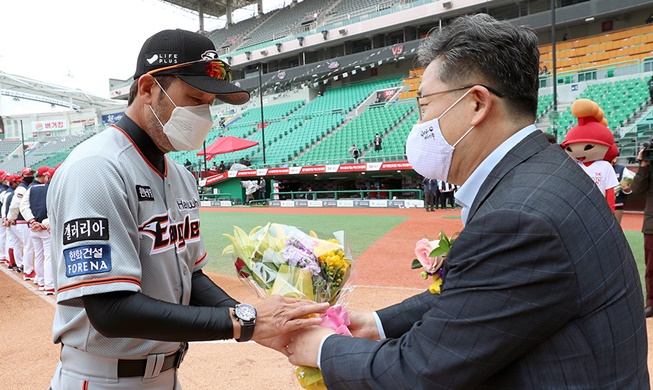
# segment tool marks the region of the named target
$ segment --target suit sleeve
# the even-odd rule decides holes
[[[570,259],[554,227],[541,218],[516,210],[499,210],[473,219],[465,228],[453,246],[447,265],[443,293],[438,296],[423,293],[394,307],[380,311],[380,318],[390,334],[397,338],[378,341],[333,335],[325,340],[321,353],[321,367],[328,389],[394,389],[398,388],[427,389],[443,388],[452,389],[473,388],[555,333],[578,312],[578,288]],[[418,318],[416,322],[406,331],[408,324]]]

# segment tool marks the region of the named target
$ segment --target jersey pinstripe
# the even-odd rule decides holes
[[[145,158],[131,140],[121,129],[111,127],[77,146],[58,170],[48,192],[47,201],[52,232],[52,248],[58,304],[53,325],[53,341],[101,356],[117,358],[136,358],[155,353],[172,353],[178,349],[179,343],[123,338],[105,338],[92,327],[81,304],[81,296],[116,291],[129,291],[140,292],[153,298],[174,303],[189,304],[192,272],[204,266],[207,260],[199,229],[199,198],[194,177],[181,165],[165,157],[165,172],[162,176]]]

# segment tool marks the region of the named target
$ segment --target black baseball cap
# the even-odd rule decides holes
[[[136,71],[134,75],[135,80],[144,74],[169,75],[174,75],[189,85],[204,92],[216,95],[218,99],[230,104],[239,105],[247,103],[251,97],[248,92],[231,83],[231,75],[230,66],[218,58],[218,54],[212,41],[207,37],[193,32],[180,29],[174,30],[164,30],[152,36],[145,41],[138,57]]]

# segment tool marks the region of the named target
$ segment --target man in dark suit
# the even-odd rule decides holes
[[[280,348],[294,365],[320,366],[328,389],[569,389],[649,389],[646,329],[642,291],[634,258],[625,237],[596,185],[558,146],[552,145],[534,125],[538,94],[537,86],[539,57],[537,37],[531,29],[497,21],[484,14],[461,17],[423,41],[418,55],[426,67],[419,91],[420,120],[407,139],[407,159],[418,173],[461,186],[456,195],[465,227],[450,251],[444,270],[444,284],[440,296],[427,291],[374,313],[351,312],[353,338],[334,334],[334,330],[316,326],[293,335],[285,348]]]

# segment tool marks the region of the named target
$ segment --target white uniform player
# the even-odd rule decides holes
[[[9,264],[6,247],[6,227],[2,224],[0,224],[0,263],[4,262]],[[5,198],[4,194],[8,188],[6,179],[8,175],[4,170],[0,170],[0,209],[2,206],[2,204]]]
[[[63,344],[60,360],[50,385],[53,390],[80,389],[178,389],[177,370],[189,341],[234,338],[241,341],[264,339],[319,323],[319,318],[302,318],[308,314],[323,311],[326,307],[297,300],[276,298],[260,301],[256,306],[264,315],[258,323],[255,307],[235,301],[201,272],[208,259],[200,235],[199,198],[194,177],[184,167],[164,156],[170,150],[195,150],[200,147],[212,125],[209,107],[216,97],[233,104],[244,104],[250,94],[230,83],[229,66],[218,59],[213,43],[206,36],[182,30],[164,30],[147,40],[140,52],[128,108],[118,123],[79,145],[59,168],[47,194],[47,208],[50,221],[57,307],[53,327],[53,341]]]
[[[20,212],[20,204],[25,193],[26,193],[34,178],[34,170],[28,167],[24,167],[21,171],[22,180],[16,188],[10,202],[7,217],[10,222],[8,233],[10,237],[11,247],[17,264],[24,273],[24,280],[33,280],[36,275],[34,268],[34,260],[33,247],[27,222]]]
[[[20,206],[20,212],[26,221],[29,228],[30,239],[34,250],[34,273],[35,271],[34,283],[38,285],[39,290],[44,291],[46,295],[54,295],[54,285],[51,261],[50,233],[47,229],[47,221],[45,227],[42,223],[47,219],[46,194],[49,186],[45,184],[50,172],[48,166],[41,166],[37,170],[33,185],[28,188],[21,201]]]

